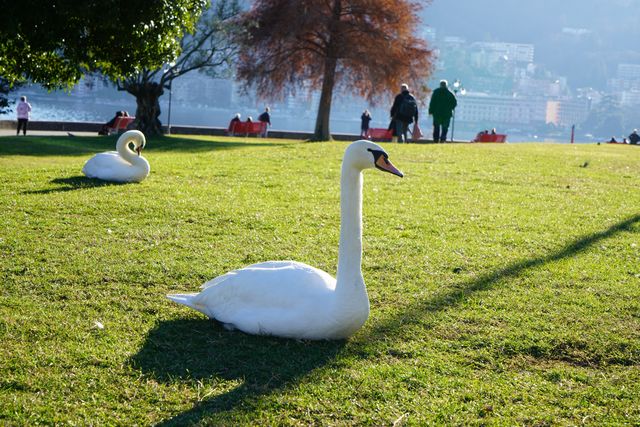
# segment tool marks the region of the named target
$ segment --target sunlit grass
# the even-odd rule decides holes
[[[0,341],[0,424],[181,425],[195,423],[218,425],[390,425],[399,420],[407,425],[632,425],[640,423],[640,237],[639,148],[627,146],[508,144],[384,145],[394,163],[407,175],[403,180],[374,170],[365,172],[363,270],[371,301],[371,316],[364,328],[347,342],[300,342],[228,332],[197,313],[166,300],[165,293],[195,291],[202,282],[232,269],[270,259],[295,259],[335,273],[337,259],[340,160],[346,143],[305,143],[272,139],[170,138],[150,141],[144,154],[151,164],[152,174],[141,184],[111,185],[81,177],[82,164],[95,152],[113,149],[115,138],[0,138]]]

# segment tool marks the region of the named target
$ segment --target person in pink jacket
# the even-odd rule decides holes
[[[23,135],[26,135],[27,129],[27,125],[30,115],[32,109],[31,105],[27,102],[27,98],[24,96],[22,96],[17,106],[17,122],[18,120],[17,129],[17,134],[18,136],[22,127],[23,131]]]

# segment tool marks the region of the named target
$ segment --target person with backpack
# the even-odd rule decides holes
[[[433,91],[429,106],[429,115],[433,115],[433,141],[442,143],[446,142],[447,134],[454,111],[457,106],[457,101],[455,96],[448,88],[448,82],[445,80],[441,80],[440,87]]]
[[[407,136],[407,132],[410,124],[414,122],[418,123],[418,111],[417,102],[414,96],[410,92],[407,84],[401,84],[401,91],[395,98],[390,112],[392,120],[395,122],[395,136],[392,137],[392,142],[397,142],[399,137],[399,142],[408,142]]]

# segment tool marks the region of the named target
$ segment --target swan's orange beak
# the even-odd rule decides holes
[[[386,156],[381,155],[377,160],[375,164],[378,169],[391,173],[402,178],[404,176],[402,172],[397,169],[388,159]]]

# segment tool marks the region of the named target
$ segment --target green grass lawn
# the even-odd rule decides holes
[[[339,177],[341,157],[347,143],[307,143],[278,140],[173,137],[149,141],[144,154],[151,164],[151,175],[141,184],[109,185],[81,177],[82,164],[94,153],[113,149],[115,138],[3,137],[0,141],[0,425],[13,425],[342,425],[640,425],[640,148],[627,146],[508,144],[383,145],[405,179],[371,170],[365,173],[363,271],[371,302],[371,316],[363,328],[349,340],[338,342],[303,342],[229,332],[198,313],[165,299],[167,292],[196,292],[200,284],[229,270],[262,260],[299,260],[335,274],[339,225]]]

